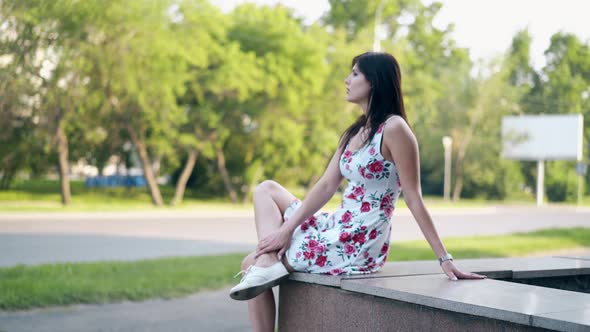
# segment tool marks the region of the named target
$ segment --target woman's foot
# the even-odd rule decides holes
[[[277,262],[271,266],[265,267],[251,265],[247,270],[239,272],[236,276],[243,273],[244,275],[240,283],[230,290],[230,298],[237,300],[248,300],[257,296],[266,290],[275,286],[288,277],[289,273],[285,267],[281,262]]]

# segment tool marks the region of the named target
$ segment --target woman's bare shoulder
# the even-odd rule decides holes
[[[401,116],[397,115],[392,115],[385,121],[384,130],[384,136],[389,137],[412,137],[414,136],[408,124]]]

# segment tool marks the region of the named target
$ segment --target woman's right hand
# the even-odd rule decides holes
[[[291,234],[286,227],[281,227],[280,229],[270,234],[261,240],[258,245],[256,249],[255,259],[257,259],[259,256],[269,252],[278,251],[278,256],[279,262],[282,258],[282,256],[288,248],[291,240]]]
[[[455,281],[459,279],[486,279],[487,276],[469,272],[462,272],[455,266],[451,260],[447,260],[442,263],[441,267],[450,280]]]

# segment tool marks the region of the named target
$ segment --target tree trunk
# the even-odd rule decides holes
[[[462,165],[464,158],[465,154],[463,153],[459,153],[456,159],[455,174],[455,184],[453,192],[452,201],[455,202],[459,201],[462,189],[463,178]]]
[[[15,170],[14,162],[13,161],[15,158],[14,152],[10,152],[4,156],[0,162],[1,167],[0,170],[1,175],[0,178],[0,190],[5,190],[9,188],[12,180],[14,178]]]
[[[216,143],[215,147],[216,151],[217,161],[218,167],[223,179],[225,187],[228,192],[233,203],[237,203],[238,197],[237,199],[237,194],[231,183],[231,180],[225,164],[225,159],[223,151],[220,145]]]
[[[67,205],[71,203],[71,195],[69,173],[69,168],[68,157],[69,153],[68,148],[68,141],[63,128],[63,122],[59,120],[56,134],[57,144],[57,148],[59,165],[60,187],[61,196],[63,205]]]
[[[456,202],[459,201],[462,189],[463,179],[463,167],[462,167],[465,157],[467,149],[473,136],[473,130],[470,130],[467,134],[465,138],[461,143],[459,147],[456,160],[455,173],[455,185],[454,187],[452,201]]]
[[[153,204],[157,206],[163,206],[163,201],[152,167],[147,151],[147,148],[143,139],[140,139],[133,128],[129,125],[127,125],[127,129],[134,144],[137,149],[142,165],[145,180],[146,180]]]
[[[152,163],[152,169],[154,173],[155,178],[158,178],[160,175],[161,163],[162,157],[163,156],[159,155],[155,157],[153,162]]]
[[[174,197],[170,204],[173,206],[178,204],[182,202],[187,182],[194,168],[196,161],[198,157],[198,151],[194,149],[190,149],[188,153],[188,158],[186,162],[182,172],[178,180],[176,185],[176,189]]]
[[[2,170],[2,176],[0,180],[0,190],[6,190],[10,188],[11,183],[15,176],[16,172],[12,166],[10,169],[6,168]]]

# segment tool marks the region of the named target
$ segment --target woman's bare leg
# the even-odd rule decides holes
[[[267,180],[258,185],[254,194],[254,199],[255,221],[257,230],[258,240],[261,240],[271,233],[279,229],[283,222],[283,214],[286,208],[297,198],[279,184],[273,181]],[[278,262],[277,251],[264,254],[258,257],[255,266],[266,267]]]
[[[272,289],[269,289],[256,297],[248,301],[249,316],[252,323],[252,331],[274,331],[276,316],[276,305],[274,295]],[[246,256],[242,263],[242,270],[246,270],[250,265],[254,265],[255,261],[254,257],[255,251]],[[285,256],[283,258],[283,262],[289,272],[294,272],[293,268],[288,263]]]
[[[276,312],[276,306],[272,289],[269,289],[252,299],[247,301],[248,303],[249,318],[252,325],[252,331],[274,331]],[[254,258],[255,252],[251,252],[242,262],[242,270],[246,270],[250,265],[254,265],[256,261]]]
[[[257,186],[254,196],[255,222],[259,241],[271,233],[279,229],[283,222],[282,215],[286,209],[296,198],[285,189],[277,183],[273,181],[265,181]],[[256,297],[248,301],[249,316],[252,323],[253,331],[259,332],[274,331],[276,315],[276,305],[272,289],[269,289]],[[270,266],[278,261],[277,256],[278,252],[274,252],[262,255],[255,260],[253,252],[245,258],[242,264],[242,269],[246,269],[251,265],[255,265],[263,267]],[[283,261],[289,273],[293,271],[292,267],[286,262],[286,257],[283,257]]]

